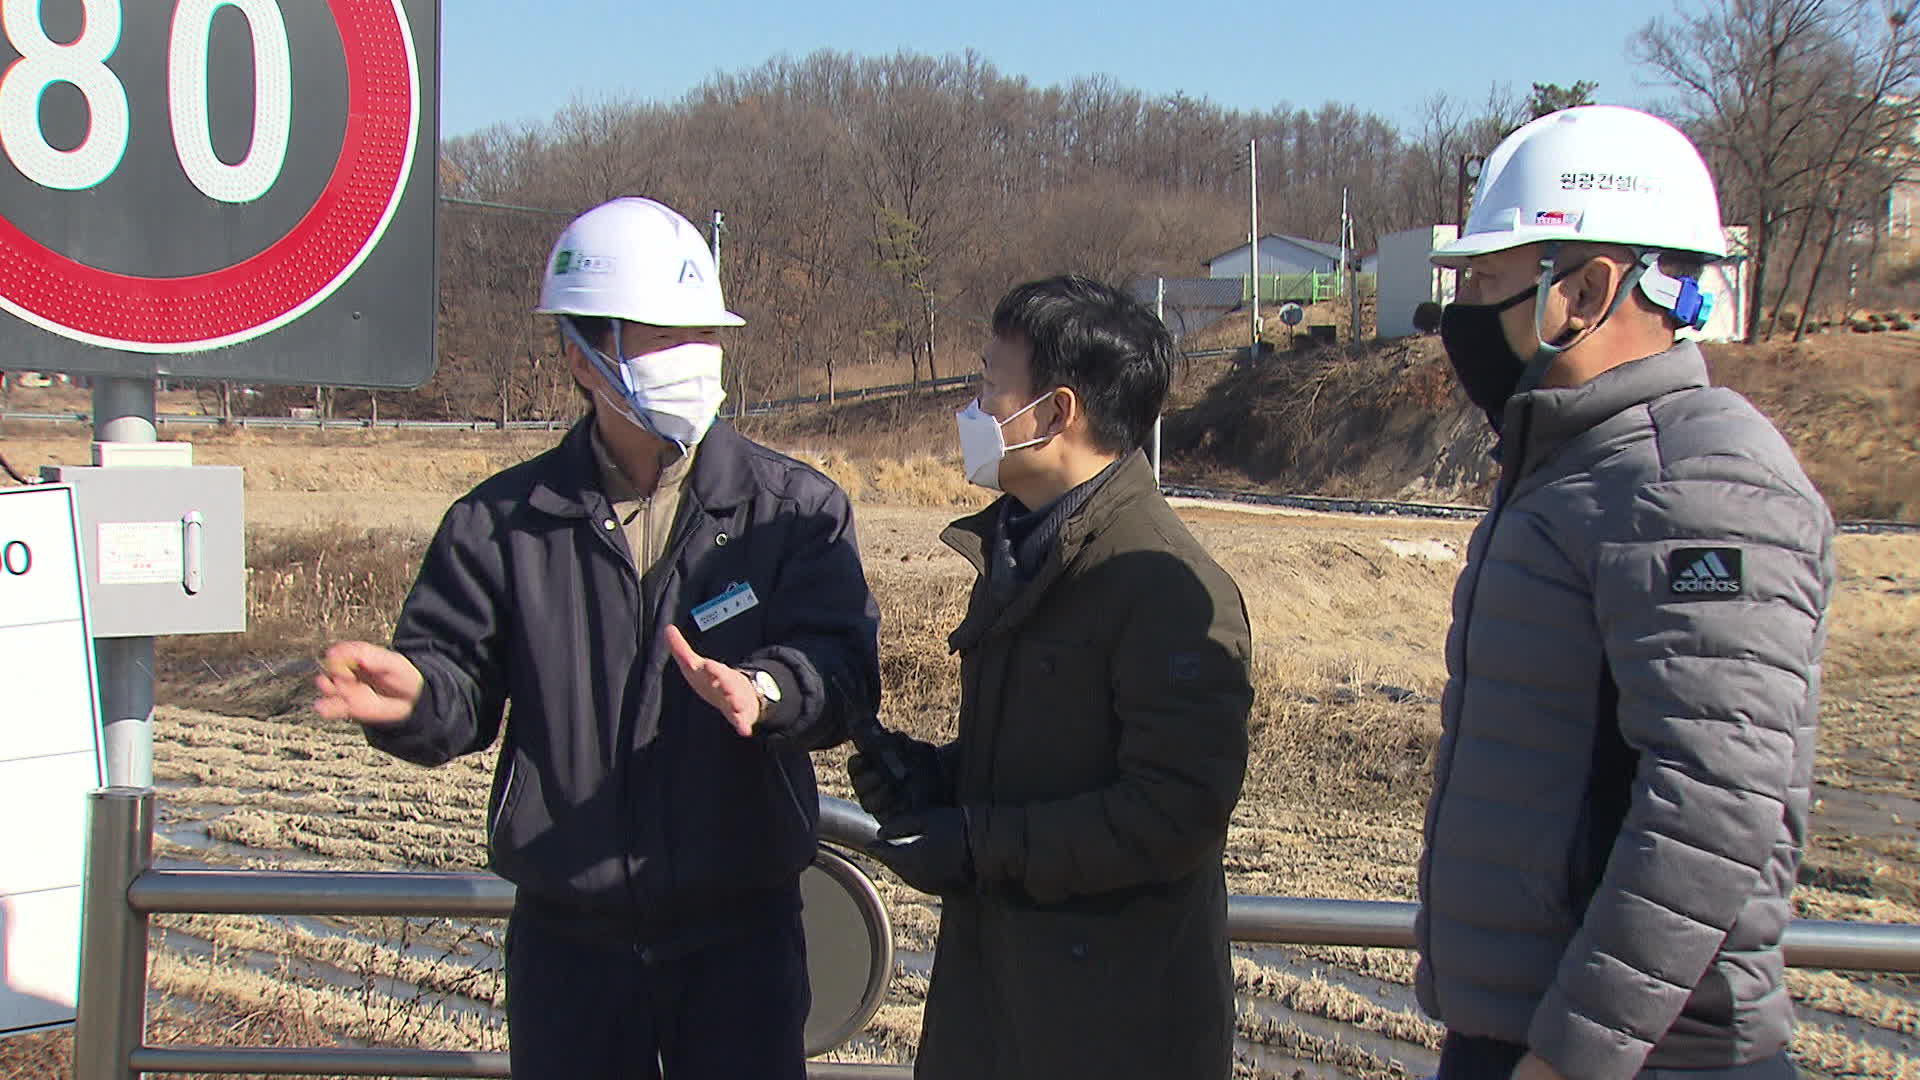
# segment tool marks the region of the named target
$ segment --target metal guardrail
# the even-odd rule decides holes
[[[427,420],[237,416],[228,418],[199,414],[168,413],[155,416],[160,426],[203,427],[233,426],[238,428],[344,430],[388,429],[395,430],[501,430],[502,424],[494,420],[434,421]],[[936,392],[968,386],[978,381],[979,375],[973,374],[929,380],[849,389],[748,403],[743,411],[745,416],[760,416],[808,405],[835,404],[897,396],[920,391]],[[92,423],[91,412],[9,412],[0,412],[0,422]],[[572,420],[507,420],[505,430],[557,430],[566,428]],[[737,404],[729,403],[719,413],[723,418],[736,419],[743,413]]]
[[[491,874],[153,869],[151,864],[155,795],[149,789],[111,788],[91,793],[78,1021],[74,1043],[74,1080],[136,1080],[141,1072],[510,1078],[507,1055],[489,1052],[379,1048],[241,1048],[189,1045],[149,1046],[144,1039],[149,915],[157,914],[223,914],[506,917],[513,907],[514,886]],[[1228,932],[1236,943],[1412,948],[1415,903],[1236,896],[1229,901]],[[1782,941],[1787,962],[1792,966],[1920,973],[1920,925],[1795,921]],[[852,803],[821,797],[821,839],[856,849],[874,838],[878,824]],[[908,1066],[814,1062],[807,1064],[813,1080],[897,1080],[912,1076]]]

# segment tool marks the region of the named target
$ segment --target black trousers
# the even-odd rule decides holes
[[[1437,1080],[1507,1080],[1527,1052],[1525,1047],[1490,1038],[1465,1036],[1449,1031],[1443,1044]],[[1785,1052],[1781,1052],[1771,1057],[1743,1065],[1705,1069],[1679,1069],[1649,1068],[1637,1073],[1637,1080],[1797,1080],[1798,1074]]]
[[[574,929],[517,910],[509,922],[505,952],[510,1061],[514,1080],[800,1080],[804,1075],[803,1031],[810,1004],[804,938],[798,914],[780,916],[683,950],[647,949],[588,938]]]

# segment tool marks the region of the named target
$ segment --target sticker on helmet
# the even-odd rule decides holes
[[[704,284],[704,278],[699,268],[692,259],[688,259],[683,261],[678,281],[679,284]]]
[[[1586,172],[1565,172],[1560,175],[1560,188],[1566,191],[1609,191],[1650,194],[1657,193],[1661,187],[1658,179],[1642,175]]]
[[[1535,213],[1533,222],[1534,226],[1560,226],[1573,227],[1578,225],[1579,215],[1571,212],[1558,210],[1543,210]]]
[[[555,276],[563,276],[572,273],[612,273],[615,268],[615,259],[610,256],[601,256],[582,254],[569,250],[561,250],[555,255],[553,272]]]

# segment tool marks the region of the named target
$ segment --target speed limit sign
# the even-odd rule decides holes
[[[0,0],[0,365],[15,368],[122,376],[171,376],[380,387],[416,386],[432,373],[436,300],[437,0]]]

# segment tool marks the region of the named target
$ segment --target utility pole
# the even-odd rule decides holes
[[[1477,155],[1467,154],[1459,154],[1458,159],[1455,224],[1458,231],[1456,235],[1464,235],[1468,205],[1467,190],[1470,182],[1477,181],[1482,169],[1482,158]]]
[[[715,209],[711,215],[711,247],[714,263],[716,285],[720,284],[722,241],[722,235],[725,227],[723,211]],[[744,371],[736,365],[732,365],[736,370],[736,394],[733,414],[736,422],[745,422],[747,398]],[[721,384],[724,390],[724,371]]]
[[[1250,356],[1254,362],[1258,363],[1260,348],[1260,327],[1259,304],[1260,281],[1259,274],[1259,239],[1257,187],[1257,139],[1250,138],[1248,152],[1250,211],[1250,272],[1251,294],[1250,317]]]
[[[928,370],[930,381],[939,379],[935,362],[934,334],[935,330],[935,310],[931,287],[923,291],[924,308],[927,326],[927,348]]]
[[[1454,218],[1454,223],[1459,233],[1464,233],[1467,177],[1466,173],[1467,161],[1467,155],[1460,154],[1457,161],[1456,212]]]
[[[1352,215],[1349,213],[1343,240],[1347,251],[1351,252],[1351,271],[1350,306],[1351,318],[1350,341],[1356,344],[1361,340],[1360,260],[1357,255],[1357,231]]]
[[[1347,271],[1348,205],[1348,189],[1343,185],[1341,213],[1339,228],[1339,246],[1340,254],[1338,272],[1336,279],[1336,297],[1345,289],[1345,280]]]

